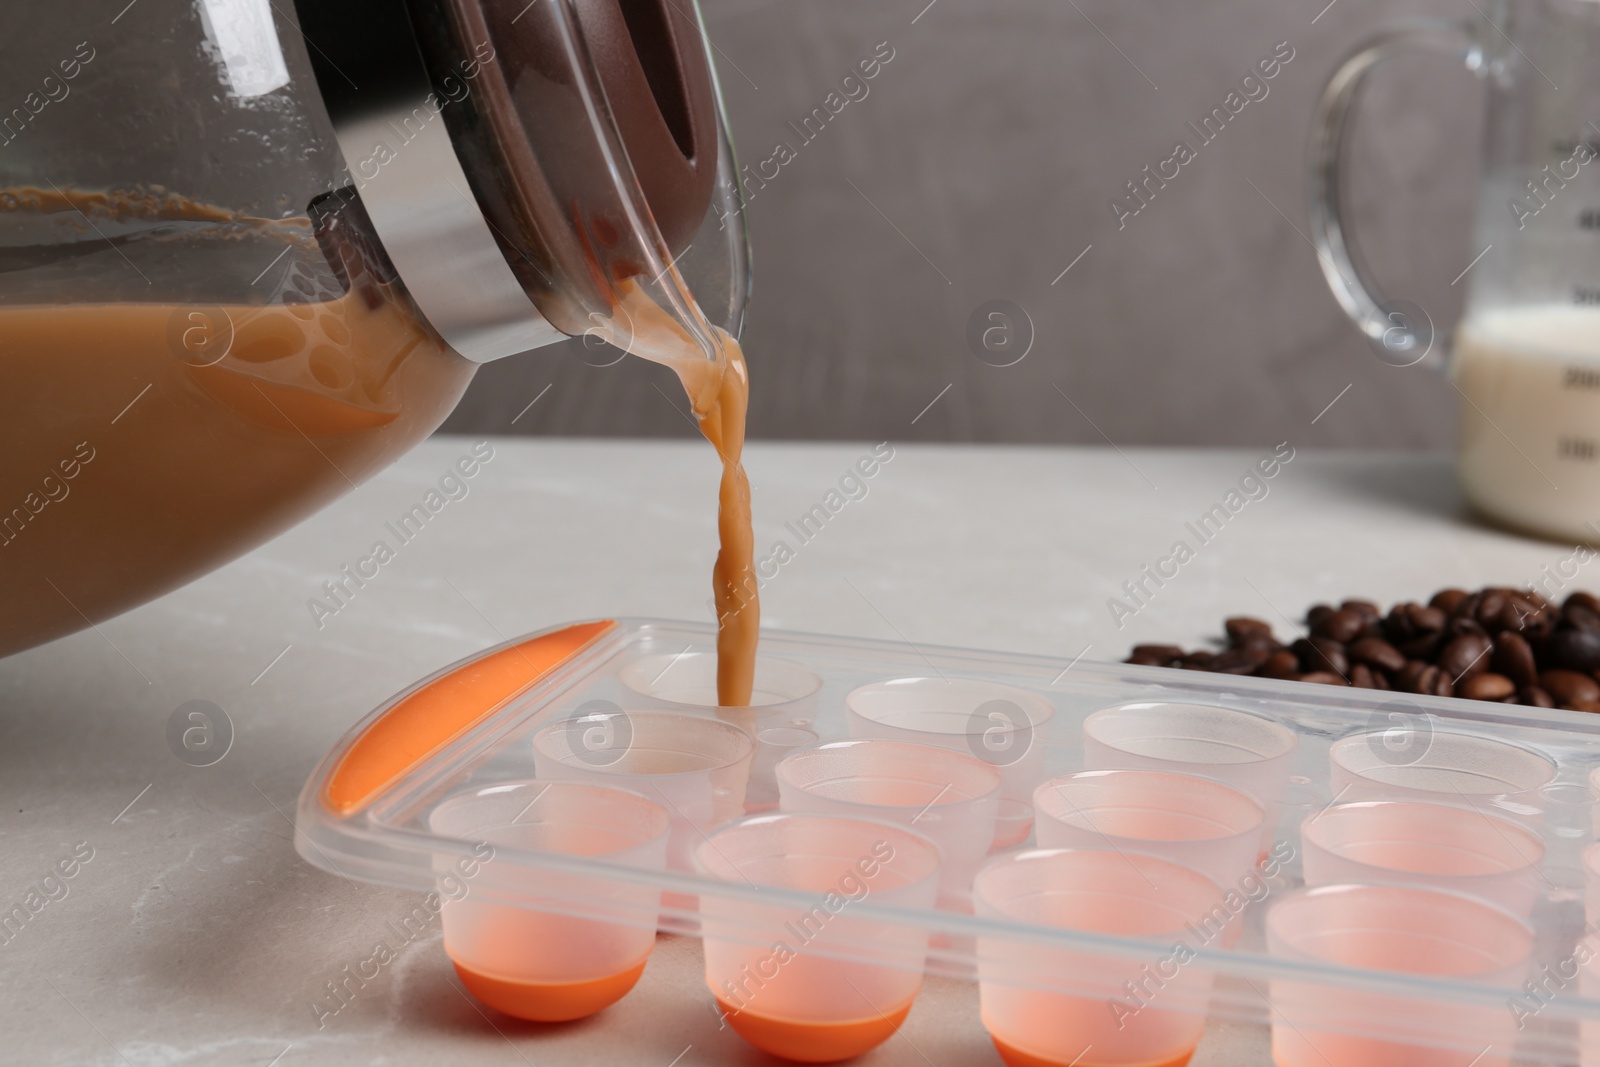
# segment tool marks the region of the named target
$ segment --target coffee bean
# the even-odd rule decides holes
[[[1569,600],[1562,610],[1563,621],[1575,628],[1593,632],[1600,632],[1600,614],[1569,598]]]
[[[1492,672],[1482,672],[1468,679],[1458,688],[1455,695],[1468,699],[1485,700],[1501,700],[1516,693],[1517,687],[1511,678],[1501,674]]]
[[[1273,653],[1257,672],[1266,678],[1285,679],[1297,678],[1300,674],[1298,656],[1289,650],[1280,650]]]
[[[1360,616],[1364,622],[1373,622],[1381,618],[1381,611],[1377,605],[1369,601],[1357,599],[1351,599],[1343,602],[1340,606],[1340,610],[1352,612]]]
[[[1306,671],[1326,671],[1338,674],[1347,678],[1349,671],[1349,661],[1343,645],[1326,637],[1314,636],[1301,642],[1297,642],[1294,649],[1299,657],[1302,669]]]
[[[1424,660],[1414,659],[1408,661],[1394,676],[1395,687],[1402,691],[1414,692],[1419,691],[1415,687],[1421,674],[1429,665]]]
[[[1555,701],[1548,692],[1537,686],[1524,686],[1519,688],[1519,697],[1522,704],[1529,706],[1548,709],[1556,706]]]
[[[1539,678],[1539,686],[1547,691],[1558,704],[1567,705],[1582,701],[1593,701],[1600,700],[1600,683],[1588,675],[1574,671],[1561,669],[1551,669],[1542,673]]]
[[[1428,665],[1416,676],[1411,691],[1422,695],[1453,696],[1452,677],[1437,665]]]
[[[1228,649],[1216,655],[1211,664],[1211,669],[1217,672],[1240,675],[1253,674],[1272,654],[1271,650],[1257,647],[1237,647]]]
[[[1351,644],[1347,651],[1350,658],[1354,660],[1382,670],[1391,672],[1400,670],[1406,663],[1406,657],[1388,641],[1374,637],[1365,637]]]
[[[1256,618],[1244,616],[1235,616],[1225,620],[1224,627],[1230,643],[1242,643],[1246,637],[1253,636],[1272,637],[1272,628],[1269,623]]]
[[[1493,647],[1491,640],[1482,634],[1467,633],[1452,639],[1438,654],[1438,665],[1456,685],[1469,678],[1487,669],[1489,652]]]
[[[1397,604],[1383,620],[1384,636],[1393,643],[1399,644],[1413,639],[1419,634],[1412,620],[1410,609],[1419,606],[1412,604]]]
[[[1268,635],[1249,635],[1237,643],[1236,647],[1261,650],[1264,655],[1269,655],[1283,648],[1282,643]]]
[[[1574,591],[1563,604],[1563,609],[1568,605],[1577,605],[1585,608],[1592,612],[1600,613],[1600,599],[1589,593],[1582,591]]]
[[[1365,626],[1365,620],[1356,612],[1340,609],[1323,618],[1320,623],[1312,626],[1313,635],[1328,638],[1341,644],[1345,644],[1354,640],[1360,635]]]
[[[1538,677],[1533,653],[1526,639],[1514,632],[1502,632],[1495,637],[1496,648],[1491,664],[1494,670],[1510,677],[1520,686],[1533,685]]]
[[[1502,630],[1526,631],[1537,630],[1542,613],[1541,607],[1521,593],[1509,595],[1505,607],[1501,610],[1500,626]]]
[[[1554,632],[1544,641],[1542,663],[1548,667],[1587,672],[1600,668],[1600,634],[1592,631],[1575,629],[1562,629]]]
[[[1498,590],[1487,590],[1482,595],[1474,615],[1478,622],[1486,628],[1497,623],[1500,615],[1508,603],[1506,595]]]
[[[1443,632],[1448,620],[1448,613],[1436,607],[1414,606],[1408,613],[1409,618],[1419,634]]]
[[[1448,588],[1435,592],[1426,605],[1411,601],[1395,603],[1385,615],[1377,603],[1359,598],[1313,605],[1305,616],[1310,632],[1285,647],[1266,620],[1242,615],[1225,618],[1226,648],[1185,651],[1177,645],[1145,644],[1133,648],[1128,663],[1441,696],[1600,711],[1600,598],[1584,592],[1572,593],[1557,607],[1535,590],[1489,585],[1476,591]]]

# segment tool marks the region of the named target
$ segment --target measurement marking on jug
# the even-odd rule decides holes
[[[1337,0],[1331,0],[1322,10],[1318,15],[1311,20],[1311,25],[1315,25],[1320,19],[1324,15],[1339,1]]]
[[[511,20],[511,24],[513,25],[534,6],[539,0],[532,0]]]
[[[292,643],[286,646],[249,684],[252,686],[261,680],[262,677],[275,666],[292,647]]]
[[[1488,252],[1493,247],[1491,243],[1471,261],[1450,284],[1452,287],[1464,277]]]
[[[918,415],[911,420],[911,424],[913,425],[924,415],[953,387],[953,383],[948,383],[936,396]]]
[[[930,2],[923,8],[921,12],[910,21],[914,26],[939,0],[930,0]]]
[[[852,181],[846,176],[845,181],[908,243],[940,276],[948,285],[954,284],[944,273],[876,204]]]
[[[1159,487],[1144,474],[1112,439],[1057,385],[1052,382],[1052,387],[1076,410],[1107,443],[1111,445],[1136,473],[1153,489],[1159,491]]]
[[[137,396],[127,404],[111,422],[113,425],[152,388],[153,383],[149,383],[140,392]]]
[[[675,1067],[692,1048],[692,1044],[690,1044],[671,1061],[666,1067]]]
[[[1127,55],[1083,10],[1074,0],[1067,0],[1071,5],[1118,53],[1132,67],[1150,84],[1154,90],[1159,91],[1159,87]]]
[[[132,0],[110,21],[113,26],[134,6],[138,3],[138,0]]]
[[[1087,653],[1092,647],[1092,643],[1085,645],[1083,649],[1073,659],[1050,683],[1050,687],[1054,687]]]
[[[270,1062],[266,1067],[274,1067],[293,1047],[291,1043]]]
[[[1600,455],[1600,447],[1594,439],[1563,436],[1558,437],[1558,458],[1592,462]]]
[[[1474,1067],[1493,1047],[1492,1043],[1486,1046],[1466,1067]]]
[[[539,394],[522,409],[517,416],[511,420],[511,424],[513,425],[546,394],[554,383],[549,383],[541,390]]]
[[[127,806],[123,809],[111,821],[112,826],[137,803],[153,785],[153,782],[145,786]]]
[[[131,1067],[133,1067],[131,1062],[83,1012],[46,976],[43,980],[82,1018],[121,1059]]]
[[[1352,388],[1353,382],[1345,386],[1340,392],[1311,422],[1312,426],[1323,417],[1340,398]]]
[[[1089,243],[1085,248],[1059,275],[1051,282],[1051,286],[1053,286],[1084,257],[1093,246]]]

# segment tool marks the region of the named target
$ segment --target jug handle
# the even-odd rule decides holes
[[[1407,50],[1418,48],[1456,54],[1473,73],[1484,73],[1484,57],[1474,22],[1466,20],[1429,18],[1399,21],[1382,28],[1351,51],[1334,71],[1323,91],[1314,113],[1309,158],[1309,208],[1311,235],[1325,279],[1339,305],[1373,345],[1380,358],[1391,365],[1406,366],[1420,362],[1432,348],[1435,337],[1434,326],[1421,309],[1411,309],[1384,299],[1354,250],[1341,213],[1342,150],[1353,105],[1365,78],[1379,63]]]

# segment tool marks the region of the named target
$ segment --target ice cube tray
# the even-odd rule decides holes
[[[755,708],[701,706],[716,633],[707,625],[619,618],[581,623],[514,640],[442,669],[371,713],[340,740],[308,780],[296,808],[297,847],[307,862],[349,878],[427,891],[512,908],[698,937],[706,902],[717,901],[717,937],[764,947],[773,933],[753,918],[745,929],[731,916],[815,909],[818,895],[718,878],[684,857],[651,866],[578,851],[501,846],[485,861],[483,843],[431,830],[441,805],[463,795],[533,788],[535,733],[552,724],[580,720],[627,732],[628,716],[670,711],[732,723],[756,740],[740,782],[746,814],[777,809],[776,762],[804,745],[882,733],[885,723],[847,708],[847,696],[865,686],[897,681],[908,691],[968,693],[973,712],[920,740],[961,748],[1001,768],[1005,779],[995,852],[1033,848],[1021,800],[1033,783],[1086,768],[1085,718],[1100,710],[1134,702],[1174,702],[1243,711],[1286,727],[1296,739],[1262,851],[1253,879],[1235,886],[1231,933],[1212,936],[1205,924],[1154,938],[1082,931],[1010,919],[948,903],[911,907],[868,895],[847,902],[851,922],[897,935],[893,966],[907,966],[902,934],[928,935],[925,972],[969,979],[996,977],[1017,988],[1102,1003],[1112,1019],[1167,1012],[1278,1026],[1281,1067],[1309,1048],[1333,1067],[1381,1063],[1383,1048],[1410,1047],[1396,1064],[1595,1063],[1600,1007],[1587,968],[1584,851],[1596,831],[1590,775],[1600,764],[1600,718],[1586,714],[1212,674],[779,632],[763,633]],[[1542,846],[1531,913],[1532,949],[1515,989],[1454,977],[1333,963],[1270,949],[1266,917],[1302,885],[1300,825],[1337,802],[1441,799],[1414,786],[1438,786],[1465,817],[1507,820],[1530,829]],[[1394,778],[1393,768],[1427,767],[1432,753],[1472,749],[1478,738],[1517,747],[1512,760],[1480,759],[1471,771]],[[810,950],[853,965],[883,963],[874,938],[832,939]],[[1295,1036],[1283,1005],[1357,1005]],[[1214,976],[1199,1004],[1174,969]],[[661,894],[661,908],[637,906],[640,890]],[[1495,784],[1502,762],[1517,782]],[[1089,1050],[1078,1067],[1105,1062]],[[695,841],[715,829],[695,823]],[[1343,741],[1338,765],[1329,751]]]

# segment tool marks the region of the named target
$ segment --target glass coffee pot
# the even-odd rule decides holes
[[[360,483],[433,431],[481,364],[579,335],[630,345],[630,308],[651,305],[713,360],[721,357],[713,325],[737,332],[749,283],[741,206],[711,59],[693,0],[200,0],[182,4],[113,0],[93,5],[22,5],[12,12],[0,48],[0,586],[0,656],[114,616],[244,553]]]
[[[1357,48],[1334,73],[1319,103],[1311,150],[1311,225],[1324,275],[1336,298],[1386,362],[1399,367],[1430,361],[1447,371],[1462,400],[1458,471],[1464,494],[1476,509],[1500,523],[1546,536],[1574,541],[1600,541],[1600,163],[1600,6],[1593,0],[1487,0],[1473,21],[1430,19],[1394,23]],[[1381,297],[1353,248],[1340,214],[1341,144],[1363,77],[1379,63],[1417,49],[1452,52],[1487,85],[1487,111],[1474,244],[1466,308],[1452,340],[1445,337],[1426,309]]]

